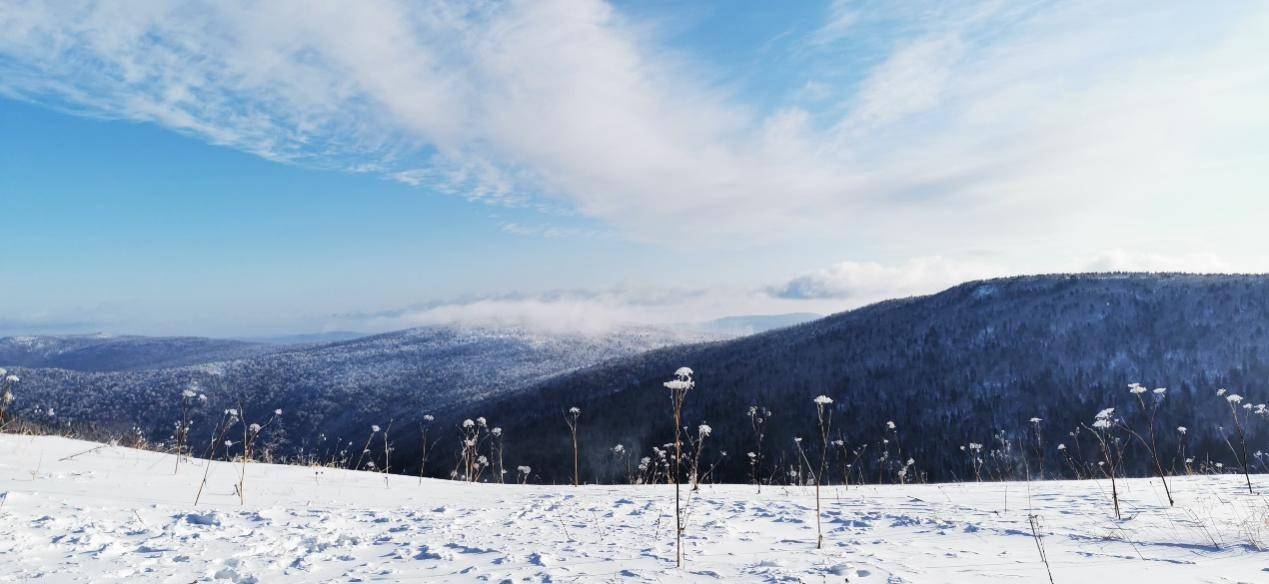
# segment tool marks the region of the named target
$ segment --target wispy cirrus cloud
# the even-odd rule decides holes
[[[1256,2],[1234,2],[1220,10],[1185,2],[956,3],[952,4],[832,3],[818,29],[805,31],[813,51],[869,51],[846,81],[816,79],[817,69],[808,66],[802,85],[836,106],[808,112],[795,102],[760,108],[709,69],[710,56],[687,56],[601,0],[413,3],[378,0],[350,4],[201,2],[58,3],[6,0],[0,18],[0,93],[93,115],[152,122],[271,159],[379,174],[410,185],[495,202],[551,201],[611,226],[634,240],[680,241],[742,234],[747,242],[847,230],[868,241],[903,235],[928,256],[953,236],[983,247],[1011,245],[1044,228],[1054,240],[1109,247],[1108,220],[1087,218],[1082,206],[1099,205],[1100,215],[1125,217],[1136,226],[1176,218],[1150,204],[1214,185],[1220,205],[1237,206],[1264,192],[1263,159],[1245,154],[1268,148],[1269,63],[1269,11]],[[1209,225],[1219,212],[1208,206],[1200,214]]]

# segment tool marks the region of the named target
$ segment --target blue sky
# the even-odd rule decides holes
[[[4,274],[0,334],[97,331],[230,336],[343,329],[374,330],[453,322],[524,324],[587,330],[625,322],[674,323],[738,314],[840,310],[889,297],[931,292],[967,279],[1023,273],[1101,270],[1265,271],[1269,198],[1269,9],[1257,2],[1004,3],[764,2],[369,2],[339,5],[139,2],[122,11],[109,3],[1,1],[0,76],[0,267]]]

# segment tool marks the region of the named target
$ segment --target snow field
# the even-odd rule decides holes
[[[1248,494],[1241,475],[1174,478],[1175,507],[1169,508],[1156,478],[1120,481],[1124,520],[1114,521],[1106,481],[1061,481],[824,488],[825,549],[816,551],[813,487],[763,487],[761,495],[747,485],[705,485],[688,499],[685,569],[674,569],[672,486],[534,486],[475,484],[321,468],[248,464],[244,506],[234,491],[241,465],[214,461],[201,504],[192,505],[206,461],[189,460],[173,475],[173,456],[56,437],[0,436],[0,582],[110,582],[114,581],[329,582],[362,581],[423,582],[1044,582],[1048,580],[1029,517],[1035,515],[1055,582],[1269,582],[1269,497]],[[1265,477],[1252,477],[1258,488],[1269,488]]]

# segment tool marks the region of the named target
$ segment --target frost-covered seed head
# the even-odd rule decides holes
[[[423,420],[426,422],[430,422],[434,421],[434,416],[430,414],[427,414],[423,416]]]
[[[195,398],[196,392],[191,389],[187,389],[182,391],[182,397],[186,399],[190,399]]]
[[[1062,451],[1066,450],[1066,447],[1064,443],[1060,443],[1057,447],[1057,450]]]
[[[819,406],[829,405],[833,403],[832,399],[825,395],[820,395],[814,398],[814,403]]]
[[[1137,383],[1133,383],[1129,385],[1129,391],[1133,394],[1139,394],[1144,393],[1148,390],[1145,387]]]
[[[15,384],[19,382],[20,378],[16,375],[10,374],[4,377],[5,381],[11,384]]]
[[[1109,420],[1114,414],[1114,408],[1105,408],[1096,414],[1095,418],[1101,420]]]
[[[1221,388],[1217,390],[1216,395],[1219,396],[1223,396],[1227,393],[1227,389]]]
[[[474,428],[475,424],[474,420],[469,419],[465,419],[462,423],[463,428],[467,429]]]
[[[800,443],[802,442],[802,438],[800,437],[795,437],[794,439],[795,443],[801,444]]]
[[[675,376],[681,379],[690,379],[694,375],[694,371],[690,368],[685,366],[678,368],[675,372]]]
[[[895,423],[892,421],[887,421],[886,424],[888,429],[893,430],[896,428]]]
[[[529,474],[531,471],[531,467],[523,465],[517,467],[517,471],[522,474]]]
[[[208,400],[207,396],[204,394],[198,394],[198,399],[200,403],[206,403]]]
[[[232,408],[230,409],[225,410],[225,414],[230,417],[235,419],[238,415],[238,410]]]
[[[1232,404],[1240,404],[1243,400],[1242,396],[1235,394],[1229,394],[1226,398],[1227,401]]]
[[[257,423],[252,423],[249,427],[250,432],[254,433],[258,433],[261,429],[261,425]]]
[[[500,437],[502,433],[502,429],[499,427],[495,427],[491,429],[491,434],[496,437]]]
[[[1156,395],[1164,395],[1168,389],[1161,387],[1153,389],[1153,393]]]
[[[476,420],[477,425],[483,428],[483,427],[487,427],[487,422],[486,418],[482,417],[478,417]]]
[[[757,455],[753,452],[748,452],[747,455],[748,458],[752,459],[756,459]]]
[[[1033,424],[1038,424],[1042,422],[1042,418],[1036,417],[1032,417],[1029,421]]]
[[[1186,434],[1188,430],[1186,426],[1178,426],[1177,429],[1178,433],[1182,434],[1182,435]]]
[[[373,433],[377,433],[381,430],[380,426],[376,425],[371,425],[372,434]]]
[[[274,410],[274,415],[277,416],[282,416],[283,412],[282,409],[279,408]]]
[[[7,375],[8,372],[7,369],[1,368],[0,369],[0,377]]]
[[[575,406],[574,407],[570,407],[568,411],[569,415],[574,416],[579,416],[581,412],[580,408],[579,408]]]
[[[617,455],[624,453],[625,449],[622,444],[617,444],[612,448],[612,452]]]
[[[705,437],[709,436],[712,431],[712,429],[709,425],[705,424],[701,424],[698,428],[698,433],[701,437]]]

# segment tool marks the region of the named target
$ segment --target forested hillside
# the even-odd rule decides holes
[[[747,411],[753,405],[770,408],[763,473],[778,476],[797,464],[794,436],[804,437],[813,459],[819,442],[814,398],[821,393],[834,399],[832,439],[845,442],[831,454],[841,463],[866,446],[854,465],[863,476],[890,481],[908,457],[914,460],[912,473],[934,480],[965,478],[973,470],[962,444],[985,444],[982,456],[1021,470],[1023,452],[1038,467],[1038,447],[1049,475],[1069,466],[1055,445],[1066,443],[1087,462],[1096,450],[1089,430],[1069,435],[1107,406],[1144,433],[1145,416],[1127,386],[1134,382],[1166,388],[1157,419],[1159,450],[1178,468],[1179,425],[1187,426],[1187,451],[1229,465],[1235,462],[1223,437],[1234,433],[1226,401],[1215,394],[1219,387],[1247,396],[1243,406],[1269,400],[1269,278],[1262,276],[1215,276],[1118,274],[1020,277],[967,283],[935,295],[884,302],[798,326],[731,341],[661,349],[552,379],[531,390],[450,417],[482,415],[505,430],[507,459],[532,466],[546,480],[565,480],[571,472],[571,445],[561,412],[579,406],[584,475],[591,480],[614,476],[625,464],[609,450],[618,443],[636,460],[672,439],[669,394],[661,385],[680,365],[695,369],[697,386],[686,399],[685,424],[693,435],[701,422],[712,426],[703,458],[717,464],[716,480],[747,481],[750,467],[745,453],[758,449]],[[1265,418],[1245,410],[1253,450],[1263,448]],[[1127,456],[1129,471],[1145,472],[1146,457]],[[1043,443],[1037,447],[1034,429],[1039,428]],[[1125,437],[1124,449],[1140,447]]]

